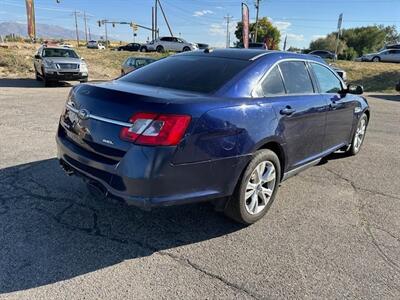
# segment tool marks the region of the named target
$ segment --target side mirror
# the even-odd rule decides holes
[[[41,59],[41,56],[37,54],[33,57],[36,59]]]
[[[347,87],[347,93],[352,94],[359,95],[363,94],[364,91],[363,86],[359,85],[349,84]]]
[[[85,59],[86,58],[80,57],[80,59],[84,61]]]

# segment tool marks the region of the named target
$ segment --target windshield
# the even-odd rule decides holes
[[[210,93],[220,88],[252,62],[248,61],[213,57],[195,56],[188,56],[176,56],[163,59],[148,65],[119,79],[119,80],[124,81],[152,86],[188,91],[204,93]]]
[[[49,48],[47,48],[43,50],[43,57],[58,57],[75,58],[79,58],[75,51],[74,51],[70,49]]]

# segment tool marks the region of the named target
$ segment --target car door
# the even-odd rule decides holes
[[[278,117],[279,121],[277,132],[285,141],[285,149],[287,160],[287,170],[291,170],[315,159],[321,153],[322,147],[322,143],[325,132],[327,103],[325,99],[315,92],[311,77],[305,62],[296,60],[282,62],[269,71],[262,83],[262,88],[266,101],[271,102]]]
[[[160,45],[162,45],[165,51],[168,51],[172,50],[171,47],[171,38],[169,37],[164,37],[160,39]]]
[[[173,37],[171,37],[171,42],[170,46],[172,51],[179,51],[183,50],[179,48],[181,48],[181,45],[183,49],[183,44],[181,44],[179,43],[177,38]]]
[[[327,112],[326,127],[326,132],[323,144],[323,150],[328,152],[334,149],[336,149],[347,144],[350,140],[351,135],[354,122],[354,113],[356,106],[356,102],[354,98],[351,94],[347,94],[341,93],[344,87],[344,86],[338,75],[332,70],[325,65],[311,62],[310,67],[317,82],[321,96],[324,97],[329,104],[329,108]]]
[[[393,51],[393,62],[400,62],[400,50],[396,49],[394,50]]]
[[[384,62],[391,62],[393,57],[392,52],[394,50],[387,50],[383,52],[380,55],[380,60]]]

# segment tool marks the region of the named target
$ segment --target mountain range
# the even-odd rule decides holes
[[[36,35],[38,38],[53,39],[59,39],[72,40],[76,39],[76,31],[69,29],[56,25],[36,23]],[[23,23],[15,22],[0,22],[0,36],[4,36],[10,34],[14,34],[20,36],[27,37],[27,25]],[[82,31],[78,31],[79,36],[81,40],[85,40],[85,33]],[[92,34],[91,33],[91,37],[94,41],[100,39],[100,36]]]

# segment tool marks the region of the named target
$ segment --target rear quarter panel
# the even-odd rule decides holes
[[[277,127],[278,121],[273,108],[271,104],[257,101],[253,99],[235,99],[236,104],[228,106],[210,109],[201,116],[194,125],[190,135],[176,151],[173,162],[176,164],[204,161],[249,155],[253,153],[255,149],[268,141],[274,140],[282,142],[277,134]]]

